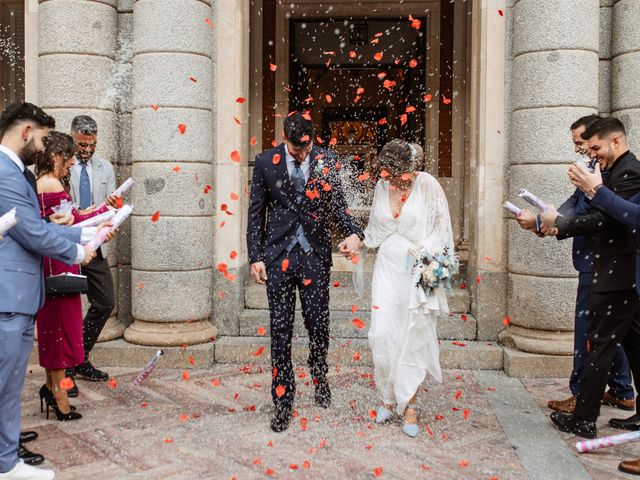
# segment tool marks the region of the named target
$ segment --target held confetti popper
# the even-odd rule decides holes
[[[133,382],[134,385],[138,386],[148,377],[159,361],[163,354],[163,350],[158,350],[150,360],[143,370]]]
[[[110,210],[83,221],[71,226],[76,228],[93,227],[97,226],[102,223],[111,220],[116,214],[116,210]]]
[[[529,191],[525,189],[521,189],[517,195],[522,198],[528,203],[543,212],[549,208],[547,204]]]
[[[509,201],[505,201],[502,205],[503,208],[515,216],[518,217],[522,214],[522,210]]]
[[[14,226],[17,224],[18,220],[16,216],[16,207],[10,210],[6,213],[0,217],[0,235],[3,235]]]
[[[110,232],[114,231],[121,226],[124,221],[129,217],[132,212],[133,208],[132,206],[127,204],[123,206],[113,218],[112,220],[113,226],[109,228],[104,228],[98,232],[98,234],[86,245],[93,250],[97,250],[104,242],[105,238]]]
[[[130,176],[125,182],[112,192],[111,196],[121,197],[131,189],[135,184],[135,180]],[[106,206],[106,202],[104,202],[98,206],[98,210]]]

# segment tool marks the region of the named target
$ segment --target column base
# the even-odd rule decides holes
[[[211,324],[209,320],[205,320],[185,322],[150,322],[139,320],[135,320],[133,324],[124,330],[124,337],[127,342],[141,345],[152,346],[171,346],[192,345],[214,341],[218,333],[216,327]]]
[[[118,321],[116,316],[111,316],[107,321],[99,336],[97,342],[103,342],[121,338],[125,329],[125,325],[124,325]]]
[[[572,331],[556,332],[525,328],[514,325],[510,325],[507,329],[501,332],[498,337],[500,342],[507,347],[530,353],[547,355],[572,356],[574,352],[574,335]]]

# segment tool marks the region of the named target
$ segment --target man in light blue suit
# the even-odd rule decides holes
[[[44,302],[44,281],[42,271],[42,254],[69,264],[87,264],[95,255],[94,251],[81,245],[97,233],[97,229],[76,229],[45,222],[41,218],[35,186],[35,177],[25,167],[34,163],[36,155],[44,150],[43,140],[56,122],[37,106],[27,103],[16,103],[8,106],[0,118],[0,216],[15,207],[19,222],[0,240],[0,479],[53,479],[54,471],[35,468],[18,459],[18,450],[20,430],[20,395],[24,382],[28,357],[32,349],[33,341],[34,316]]]

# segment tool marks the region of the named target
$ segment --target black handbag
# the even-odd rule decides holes
[[[45,278],[45,294],[50,297],[56,297],[86,293],[88,290],[88,281],[86,276],[69,273],[64,273],[57,275],[53,275]]]
[[[82,294],[88,292],[88,281],[86,276],[66,272],[61,274],[45,277],[45,295],[51,297],[58,297],[70,295]],[[52,266],[50,258],[49,261],[50,271],[52,271]],[[41,202],[44,215],[44,207],[42,197]]]

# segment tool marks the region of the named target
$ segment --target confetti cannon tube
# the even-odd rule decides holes
[[[135,184],[135,180],[130,176],[125,182],[112,192],[111,196],[121,197],[131,189]],[[106,206],[106,202],[104,202],[98,206],[98,210]]]
[[[163,354],[163,350],[158,350],[151,359],[148,363],[143,370],[133,382],[134,385],[138,386],[148,377],[159,361]]]
[[[73,225],[71,226],[76,228],[93,227],[97,226],[102,223],[111,220],[116,214],[116,210],[110,210]]]
[[[0,217],[0,235],[3,235],[14,226],[17,224],[18,220],[16,216],[16,208],[14,208],[9,211]]]
[[[640,440],[640,430],[617,435],[609,436],[583,441],[576,442],[576,448],[579,453],[585,453],[599,449],[623,444]]]
[[[517,195],[522,198],[528,203],[538,209],[544,212],[548,209],[548,205],[536,196],[525,189],[521,189]]]
[[[109,228],[104,228],[98,232],[98,234],[86,245],[93,250],[97,250],[104,242],[106,236],[112,231],[116,230],[129,217],[132,212],[133,208],[132,206],[127,204],[121,209],[118,212],[112,219],[113,226]]]
[[[515,216],[518,217],[522,214],[522,210],[510,202],[509,201],[505,201],[502,206],[503,208]]]

